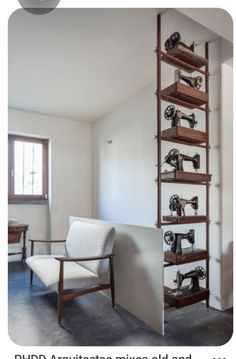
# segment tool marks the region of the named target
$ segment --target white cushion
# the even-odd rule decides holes
[[[27,258],[26,261],[27,264],[39,278],[43,282],[45,286],[51,289],[56,290],[58,289],[59,273],[60,262],[55,259],[56,255],[36,255]],[[64,264],[64,289],[69,289],[85,287],[92,286],[99,284],[98,276],[89,270],[78,264],[74,262],[68,262]],[[59,255],[56,257],[64,257]]]
[[[82,257],[99,256],[112,253],[112,250],[115,237],[115,229],[109,225],[89,223],[76,221],[71,224],[67,237],[66,242],[66,255],[70,257]],[[80,262],[80,265],[90,270],[94,273],[100,276],[104,275],[107,271],[109,266],[109,260],[98,260],[94,261]]]

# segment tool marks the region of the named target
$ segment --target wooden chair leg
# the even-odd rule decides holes
[[[113,260],[113,259],[111,256],[109,259],[110,273],[110,277],[111,291],[112,307],[115,308],[115,294],[114,277]]]
[[[63,303],[60,292],[58,295],[58,302],[57,313],[58,319],[58,323],[61,327],[62,313],[63,307]]]
[[[32,287],[33,281],[33,272],[30,268],[30,284]]]
[[[60,262],[59,280],[58,285],[58,306],[57,310],[58,318],[58,324],[61,325],[62,314],[63,306],[63,301],[64,283],[64,261]]]

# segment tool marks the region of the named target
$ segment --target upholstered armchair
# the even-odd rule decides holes
[[[115,236],[115,229],[109,225],[98,224],[75,221],[70,227],[66,240],[61,241],[57,240],[31,240],[31,256],[27,258],[26,262],[30,269],[30,283],[33,284],[33,274],[34,272],[47,288],[57,291],[58,297],[58,304],[57,308],[59,325],[61,325],[63,305],[64,302],[79,296],[93,292],[107,289],[111,290],[112,307],[115,307],[115,295],[113,265],[113,256],[112,252]],[[54,243],[65,242],[65,250],[64,255],[34,255],[34,244],[37,243]]]

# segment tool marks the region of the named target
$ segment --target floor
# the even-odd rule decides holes
[[[27,270],[23,270],[21,263],[9,263],[9,334],[12,340],[18,345],[31,346],[130,346],[138,345],[143,346],[217,346],[225,344],[231,338],[233,327],[233,315],[232,310],[221,312],[214,309],[207,309],[204,303],[200,303],[178,310],[166,314],[165,336],[158,334],[154,330],[122,308],[118,306],[116,310],[112,309],[109,298],[97,293],[78,298],[65,304],[64,308],[63,329],[57,325],[56,314],[56,294],[45,289],[36,277],[32,288],[29,284],[29,274]]]

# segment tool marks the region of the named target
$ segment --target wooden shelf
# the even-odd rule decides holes
[[[197,291],[193,292],[189,291],[188,286],[181,288],[181,290],[182,294],[178,296],[173,295],[173,294],[176,290],[177,289],[172,289],[168,287],[164,287],[164,294],[165,302],[168,304],[177,308],[181,308],[185,306],[189,305],[205,300],[209,299],[209,290],[205,288],[199,287],[201,288]]]
[[[163,61],[168,62],[175,67],[178,62],[178,60],[181,61],[181,65],[184,70],[190,73],[194,71],[196,71],[203,67],[207,65],[208,61],[207,59],[188,49],[180,44],[179,44],[172,49],[167,52],[169,53],[163,53],[162,51],[162,56],[164,57]],[[168,56],[165,55],[170,55]]]
[[[204,222],[208,222],[208,217],[204,215],[183,216],[174,216],[168,215],[170,216],[163,216],[163,221],[162,225],[180,224],[199,223]]]
[[[174,83],[163,90],[162,91],[162,95],[166,95],[178,100],[184,101],[185,103],[185,107],[192,109],[199,107],[208,103],[208,94],[202,91],[196,89],[184,84],[177,82]]]
[[[173,66],[183,70],[189,73],[195,72],[196,71],[204,75],[209,76],[209,75],[210,74],[205,71],[200,69],[200,68],[190,64],[186,62],[181,60],[174,56],[169,53],[167,53],[163,51],[161,51],[161,60],[166,63]]]
[[[188,263],[201,260],[205,260],[209,258],[209,256],[207,250],[203,249],[194,248],[190,247],[191,248],[186,248],[182,249],[182,254],[178,254],[174,253],[169,250],[165,251],[164,254],[164,261],[171,264],[178,265],[186,263]]]
[[[211,180],[211,175],[202,173],[192,172],[173,170],[175,171],[170,171],[161,173],[161,178],[162,182],[167,183],[177,183],[194,184],[198,184],[203,185],[210,182]]]
[[[169,65],[171,65],[187,72],[191,73],[195,71],[197,71],[204,75],[210,76],[209,75],[206,71],[204,71],[199,69],[199,67],[193,66],[184,61],[183,61],[172,55],[163,51],[161,53],[161,60]]]
[[[176,126],[162,131],[161,134],[161,138],[162,140],[171,141],[177,141],[187,145],[193,145],[193,146],[202,144],[207,142],[208,137],[206,132],[204,132],[189,128],[181,126]]]

